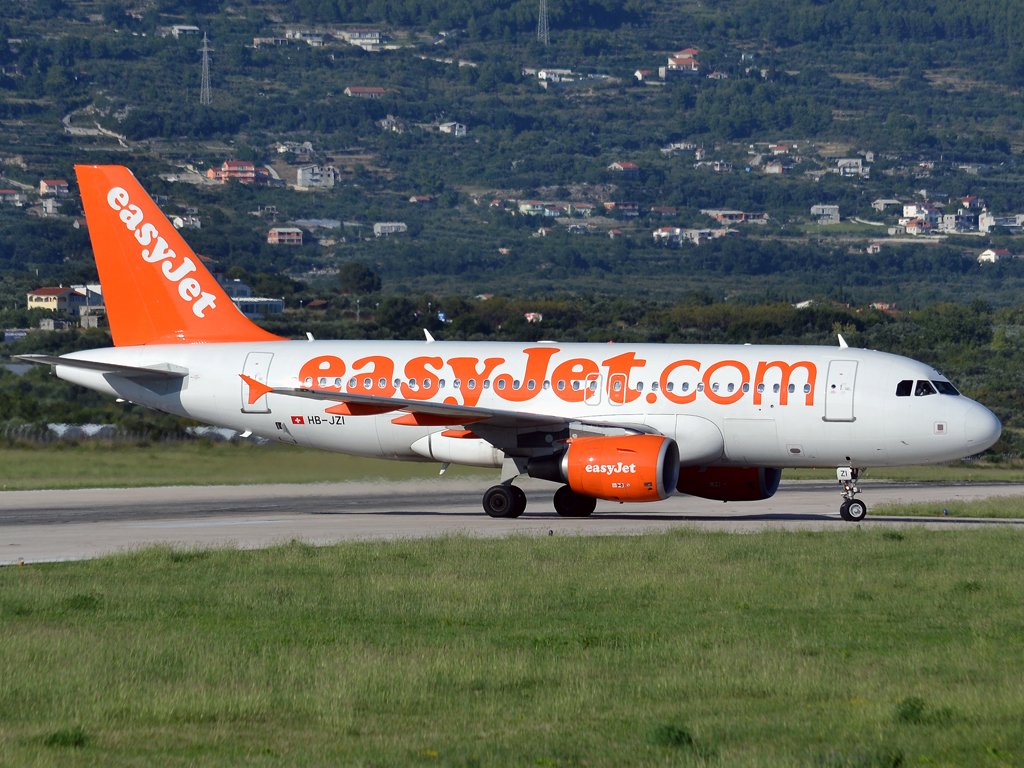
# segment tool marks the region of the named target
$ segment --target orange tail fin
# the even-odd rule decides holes
[[[127,168],[120,166],[75,166],[114,343],[118,346],[179,343],[203,343],[282,340],[252,323],[241,313]]]

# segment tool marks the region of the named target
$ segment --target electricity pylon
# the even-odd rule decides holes
[[[212,95],[210,82],[209,59],[209,52],[213,50],[208,45],[207,35],[204,31],[203,46],[201,50],[203,54],[202,65],[202,74],[200,100],[200,105],[210,105],[212,102]]]

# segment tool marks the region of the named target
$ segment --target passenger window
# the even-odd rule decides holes
[[[928,380],[918,380],[914,392],[915,396],[924,396],[936,394],[936,390]]]
[[[643,382],[637,382],[636,386],[636,390],[639,392],[643,390]]]
[[[932,383],[937,389],[940,394],[946,395],[959,396],[960,394],[950,382],[934,380]]]
[[[896,397],[909,397],[911,394],[913,386],[913,380],[903,380],[898,383],[896,390]]]

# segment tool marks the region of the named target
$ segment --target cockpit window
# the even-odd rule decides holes
[[[907,397],[911,396],[913,385],[913,380],[903,380],[898,383],[896,390],[896,397]]]
[[[932,383],[937,389],[940,394],[946,395],[959,396],[959,392],[950,382],[937,380],[933,380]]]
[[[914,395],[917,396],[923,396],[932,395],[937,393],[935,388],[930,381],[924,380],[918,380],[916,384]]]

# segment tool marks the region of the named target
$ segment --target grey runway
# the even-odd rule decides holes
[[[772,499],[751,503],[724,503],[682,496],[653,504],[599,503],[595,515],[585,519],[560,519],[550,506],[555,485],[530,479],[521,484],[530,500],[526,513],[517,520],[494,520],[483,514],[479,500],[489,481],[484,478],[396,482],[237,486],[185,486],[157,488],[0,492],[0,565],[90,558],[155,544],[189,547],[232,546],[255,549],[294,539],[320,544],[357,539],[392,539],[458,534],[487,537],[515,534],[608,535],[662,531],[679,526],[738,533],[774,528],[792,530],[846,530],[852,525],[838,519],[839,491],[837,483],[785,482]],[[1024,484],[928,484],[861,482],[867,505],[907,502],[935,503],[938,514],[944,502],[1003,496],[1024,497]],[[873,518],[870,514],[863,525],[909,525],[945,528],[986,525],[1020,525],[1024,522],[935,518]]]

